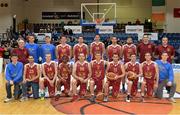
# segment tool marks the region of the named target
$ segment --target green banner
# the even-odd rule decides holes
[[[165,6],[165,0],[152,0],[152,6]]]

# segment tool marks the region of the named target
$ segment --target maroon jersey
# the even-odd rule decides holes
[[[107,51],[109,60],[110,61],[114,60],[112,58],[114,54],[120,55],[119,56],[120,58],[121,46],[119,45],[109,45],[108,48],[108,53]]]
[[[118,62],[116,65],[114,62],[110,62],[109,65],[109,67],[108,72],[112,72],[116,74],[117,75],[121,75],[122,73],[121,62]]]
[[[81,64],[80,62],[76,62],[77,66],[76,64],[76,74],[77,76],[82,78],[85,79],[87,78],[89,73],[88,62],[85,61]]]
[[[138,50],[140,57],[140,63],[144,62],[145,60],[145,55],[146,53],[150,53],[152,55],[155,51],[155,45],[151,43],[146,44],[142,43],[141,42],[138,46]],[[152,56],[152,58],[153,58],[153,57]]]
[[[140,72],[140,65],[137,61],[134,65],[132,62],[127,62],[127,65],[126,72],[131,71],[137,74],[141,73]]]
[[[55,72],[55,64],[57,64],[53,61],[49,62],[51,63],[46,63],[46,61],[43,65],[46,76],[51,80],[54,78]]]
[[[27,64],[28,62],[29,53],[27,49],[25,48],[21,49],[19,48],[15,48],[12,52],[12,54],[14,54],[18,55],[18,61],[24,63],[22,64]]]
[[[26,70],[25,77],[26,79],[30,79],[30,80],[35,78],[33,77],[37,77],[39,69],[38,71],[38,65],[37,64],[33,64],[32,67],[30,64],[26,64]],[[33,81],[35,82],[39,82],[39,78],[38,78]]]
[[[172,63],[171,55],[172,56],[176,55],[175,54],[175,50],[173,46],[169,45],[167,45],[167,47],[162,46],[164,45],[159,45],[156,49],[155,54],[159,56],[159,59],[161,59],[162,52],[167,52],[168,56],[169,56],[167,60],[168,62]]]
[[[136,46],[133,44],[130,45],[126,44],[124,45],[123,46],[123,52],[124,62],[126,63],[130,61],[131,60],[130,57],[133,53],[134,54],[136,55]]]
[[[70,79],[71,73],[70,69],[71,71],[71,69],[69,64],[60,63],[58,67],[58,71],[60,72],[58,72],[62,78],[66,79]]]
[[[85,44],[81,44],[83,45],[76,44],[73,49],[74,49],[74,53],[75,61],[79,60],[78,59],[79,54],[82,53],[86,56],[87,56],[87,52],[88,54],[87,49],[87,45]]]
[[[155,78],[156,71],[155,62],[153,62],[153,61],[149,64],[148,65],[146,61],[142,63],[142,68],[143,76],[145,79],[149,79],[154,80]]]
[[[71,48],[71,46],[67,44],[63,45],[61,44],[56,47],[58,47],[57,50],[58,50],[57,53],[58,51],[59,60],[61,60],[61,59],[64,55],[69,56],[70,56]]]
[[[100,60],[100,62],[98,62],[95,60],[93,60],[91,65],[92,71],[92,78],[96,80],[100,80],[104,79],[105,73],[105,64],[104,60]]]
[[[93,61],[95,59],[95,55],[98,51],[99,54],[100,52],[102,56],[103,54],[104,44],[101,42],[98,43],[95,42],[91,43],[91,47],[92,51],[91,51],[93,55],[92,58]]]

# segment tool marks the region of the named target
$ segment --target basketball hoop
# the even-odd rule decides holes
[[[95,19],[96,26],[97,25],[98,25],[102,24],[104,19],[102,18],[99,18]]]

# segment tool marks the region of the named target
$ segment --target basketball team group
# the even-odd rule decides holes
[[[144,35],[141,42],[137,45],[134,44],[132,38],[128,36],[126,44],[122,45],[117,44],[118,38],[115,37],[111,37],[111,43],[106,49],[103,42],[100,41],[100,35],[96,35],[93,42],[89,46],[85,44],[83,36],[78,37],[78,43],[72,47],[67,44],[67,36],[60,36],[60,45],[54,46],[51,42],[51,38],[48,36],[45,37],[45,44],[39,45],[33,42],[35,39],[33,35],[29,35],[27,44],[22,38],[18,38],[18,48],[13,49],[11,53],[11,62],[7,64],[5,70],[6,90],[7,96],[4,101],[5,103],[10,102],[13,100],[27,101],[30,95],[32,94],[34,99],[40,98],[42,100],[46,99],[45,92],[48,92],[48,97],[53,98],[57,101],[61,99],[61,96],[65,96],[70,97],[72,102],[76,101],[82,98],[88,98],[91,102],[95,102],[102,97],[101,101],[108,102],[110,97],[115,98],[120,98],[120,94],[125,95],[124,100],[129,103],[133,98],[138,96],[139,102],[145,102],[147,98],[152,98],[163,99],[163,90],[167,90],[169,95],[168,100],[175,103],[174,95],[176,90],[176,86],[173,69],[171,64],[174,56],[174,50],[173,46],[169,45],[167,37],[162,38],[162,44],[157,46],[150,42],[148,35]],[[91,56],[91,61],[86,61],[89,55]],[[38,64],[38,60],[42,60],[42,64]],[[12,93],[11,89],[13,85],[14,89]],[[139,61],[137,61],[137,56],[139,57]],[[73,59],[75,61],[69,61]],[[107,59],[103,58],[106,56]]]

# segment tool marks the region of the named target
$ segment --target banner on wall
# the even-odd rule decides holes
[[[45,40],[43,39],[47,36],[49,36],[51,39],[52,35],[51,33],[34,33],[36,37],[37,40],[38,38],[38,42],[44,42]]]
[[[175,72],[180,72],[180,64],[172,64],[173,70]]]
[[[96,26],[96,29],[98,29],[98,33],[101,34],[113,34],[113,26]]]
[[[148,35],[151,41],[152,40],[158,40],[158,33],[138,33],[138,40],[141,40],[142,39],[144,34]]]
[[[180,18],[180,8],[174,8],[174,17],[176,18]]]
[[[81,34],[82,32],[82,26],[64,26],[64,29],[68,29],[66,30],[71,29],[73,32],[73,34]]]
[[[126,26],[125,27],[125,33],[143,33],[144,31],[144,26],[140,25],[128,25]]]
[[[42,12],[42,19],[81,19],[81,12]],[[83,13],[83,16],[85,16],[85,13]]]

